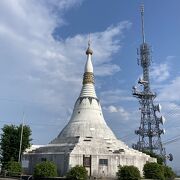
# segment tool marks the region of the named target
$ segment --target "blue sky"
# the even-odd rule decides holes
[[[56,137],[68,121],[70,117],[75,101],[80,93],[83,71],[86,58],[85,51],[87,47],[88,34],[91,33],[92,48],[94,52],[93,57],[93,61],[96,79],[96,88],[98,96],[100,99],[106,121],[118,137],[125,141],[129,145],[137,141],[137,137],[133,134],[135,129],[139,126],[140,118],[139,105],[137,100],[132,97],[131,90],[132,86],[137,84],[137,79],[142,73],[141,67],[137,65],[137,57],[136,50],[139,46],[141,42],[141,28],[139,7],[142,1],[124,0],[88,0],[32,0],[28,1],[20,0],[0,0],[0,78],[1,82],[0,99],[0,128],[7,124],[18,124],[22,122],[23,110],[25,113],[25,123],[31,126],[33,144],[46,144]],[[176,0],[170,1],[158,0],[160,1],[144,0],[145,8],[145,24],[146,40],[152,47],[151,85],[153,90],[158,94],[156,101],[162,105],[162,115],[166,117],[166,122],[164,126],[166,133],[163,137],[163,142],[180,135],[180,101],[180,75],[179,71],[180,63],[180,53],[179,49],[180,45],[180,23],[179,19],[180,13],[179,9],[180,5],[180,1]],[[175,159],[170,165],[176,169],[180,169],[179,163],[180,159],[179,153],[180,141],[166,145],[167,153],[174,154]]]

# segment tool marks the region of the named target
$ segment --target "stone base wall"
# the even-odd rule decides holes
[[[60,176],[64,176],[68,170],[69,166],[69,154],[45,154],[41,153],[43,154],[27,154],[23,155],[23,157],[22,161],[26,161],[28,162],[28,166],[23,168],[25,173],[28,174],[33,174],[34,168],[36,164],[46,160],[51,161],[55,163],[57,167],[59,177]]]
[[[86,168],[90,173],[89,175],[96,178],[115,178],[118,170],[118,166],[121,165],[121,166],[128,165],[133,165],[137,167],[140,171],[142,176],[143,174],[143,170],[144,164],[148,161],[156,161],[156,159],[145,156],[142,153],[142,156],[133,155],[129,155],[114,154],[110,155],[92,155],[91,156],[91,166]],[[70,155],[69,164],[70,168],[73,167],[78,164],[79,165],[83,165],[83,156],[81,155],[72,154]],[[107,160],[107,164],[100,164],[100,160],[99,159]],[[90,155],[86,155],[87,157],[90,156]]]
[[[52,161],[57,165],[58,173],[59,176],[65,176],[69,169],[77,165],[80,165],[85,166],[89,174],[89,176],[91,176],[95,178],[115,178],[118,170],[118,166],[121,165],[121,166],[128,165],[133,165],[137,167],[140,171],[142,176],[144,172],[142,172],[144,164],[148,161],[154,162],[157,160],[143,154],[138,154],[134,153],[130,154],[102,154],[98,155],[94,154],[75,154],[71,152],[70,154],[66,154],[60,153],[62,154],[54,153],[31,153],[23,155],[23,162],[24,160],[28,162],[28,166],[24,169],[26,174],[32,174],[35,166],[38,163],[47,160]],[[89,159],[89,163],[88,166],[86,161],[85,163],[85,158],[89,158],[87,157],[91,158]]]

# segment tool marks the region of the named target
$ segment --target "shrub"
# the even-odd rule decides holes
[[[171,180],[175,178],[176,175],[175,174],[171,167],[167,166],[163,166],[164,170],[164,173],[165,179],[169,180],[167,179],[171,179]]]
[[[43,161],[43,162],[36,164],[34,171],[34,174],[33,174],[35,178],[40,177],[56,177],[57,175],[57,169],[56,165],[52,162],[48,161]]]
[[[165,179],[164,174],[164,170],[163,166],[159,164],[154,162],[150,163],[149,162],[145,164],[143,170],[145,178],[154,179],[166,180]]]
[[[8,175],[11,176],[17,176],[21,174],[22,170],[21,164],[18,162],[12,160],[8,162],[6,166],[6,170],[8,171]]]
[[[134,166],[122,166],[124,167],[119,166],[119,169],[117,173],[118,180],[139,180],[140,178],[140,172],[138,168]]]
[[[163,165],[164,161],[164,158],[161,156],[153,152],[146,150],[141,151],[146,154],[151,156],[152,157],[156,158],[157,159],[157,163]]]
[[[69,172],[68,172],[66,177],[70,180],[87,180],[88,178],[87,169],[86,171],[85,167],[77,165],[75,167],[71,168]]]

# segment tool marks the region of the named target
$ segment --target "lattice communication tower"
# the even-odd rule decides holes
[[[161,139],[161,135],[165,133],[165,129],[159,128],[164,124],[165,120],[166,119],[162,116],[158,117],[156,113],[161,111],[161,107],[160,104],[156,105],[154,105],[154,100],[156,97],[156,93],[152,92],[150,88],[149,69],[149,68],[151,64],[151,49],[148,43],[147,44],[145,40],[144,25],[144,5],[142,5],[141,8],[141,12],[142,34],[142,43],[139,50],[138,54],[139,56],[138,60],[138,64],[140,64],[143,70],[143,77],[139,79],[138,84],[142,86],[142,90],[138,90],[137,87],[133,86],[133,93],[132,91],[133,96],[137,98],[138,99],[140,104],[141,118],[139,129],[135,130],[135,135],[136,133],[139,137],[137,144],[133,144],[133,148],[138,150],[141,151],[148,151],[153,152],[159,155],[163,158],[165,163],[167,156],[171,161],[172,159],[172,155],[166,156],[165,148],[163,147]]]

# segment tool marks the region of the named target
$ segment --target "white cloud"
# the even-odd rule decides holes
[[[54,1],[50,0],[45,0],[47,1],[41,0],[41,3],[43,3],[49,7],[50,4],[51,8],[50,10],[54,10],[53,8],[57,9],[58,8],[60,10],[66,10],[73,7],[73,6],[77,6],[81,4],[83,1],[84,0],[52,0]]]
[[[110,105],[112,106],[110,106],[107,108],[110,113],[118,112],[118,109],[114,106]]]
[[[157,82],[161,82],[167,80],[169,78],[170,74],[169,69],[170,71],[169,64],[167,63],[161,63],[163,64],[158,64],[157,66],[157,64],[152,66],[152,69],[150,75],[153,79],[153,80]]]
[[[110,113],[117,113],[117,117],[118,116],[123,120],[129,120],[130,116],[130,113],[124,109],[124,108],[120,106],[116,107],[116,106],[111,105],[107,107],[104,107],[104,109],[108,111]]]
[[[130,92],[123,90],[119,89],[116,89],[112,90],[103,91],[100,93],[100,97],[104,97],[100,99],[102,99],[102,103],[106,105],[107,104],[111,104],[120,102],[125,101],[136,101],[136,99],[135,98],[131,96],[131,91],[128,91]]]
[[[107,76],[115,74],[115,73],[120,71],[120,67],[119,66],[115,64],[109,64],[111,63],[107,64],[103,64],[100,66],[95,67],[96,76]]]
[[[170,55],[166,57],[167,62],[168,61],[171,61],[177,57],[173,55]]]
[[[160,91],[158,98],[159,101],[164,101],[168,102],[166,101],[173,102],[171,101],[179,102],[180,96],[180,78],[179,76],[177,77],[168,84],[165,85]]]
[[[69,115],[67,111],[72,106],[80,91],[81,85],[81,80],[86,59],[85,51],[87,46],[88,34],[78,34],[73,37],[69,37],[63,40],[57,41],[52,36],[54,29],[63,25],[65,21],[63,17],[63,13],[70,8],[80,4],[82,1],[74,0],[38,1],[4,0],[0,2],[0,36],[1,40],[0,45],[0,54],[1,64],[0,68],[1,76],[1,97],[11,99],[15,101],[22,102],[22,106],[25,106],[31,113],[29,114],[31,122],[36,121],[37,117],[33,118],[38,113],[38,122],[44,122],[44,119],[41,119],[41,113],[48,112],[53,115],[48,118],[57,118],[59,124],[63,127]],[[123,31],[131,25],[129,22],[125,21],[115,26],[111,26],[101,32],[95,32],[91,34],[93,53],[93,62],[95,66],[95,74],[102,76],[111,75],[120,70],[120,67],[112,62],[111,56],[121,48],[120,43],[121,38],[123,35]],[[59,14],[53,12],[57,7]],[[47,119],[47,121],[53,121]]]

